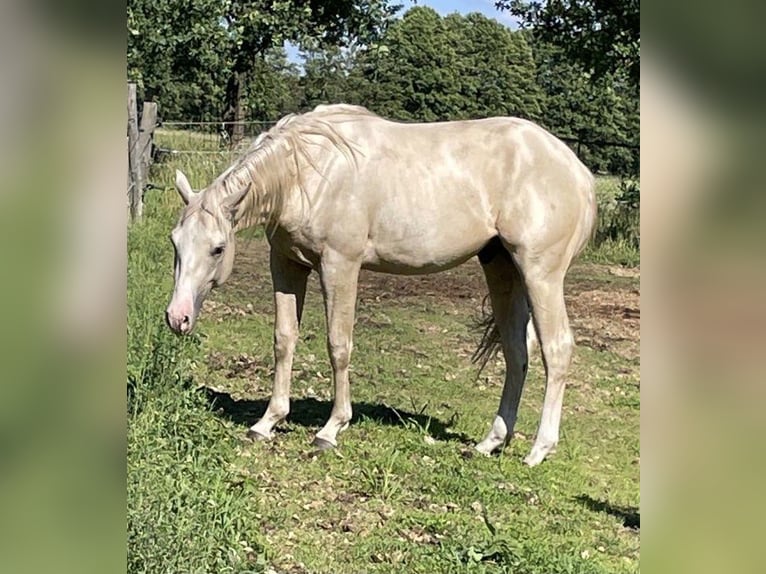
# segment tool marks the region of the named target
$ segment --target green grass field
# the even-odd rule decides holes
[[[247,427],[258,419],[269,398],[272,370],[272,300],[265,238],[258,232],[241,239],[233,278],[208,298],[193,337],[178,339],[164,326],[163,312],[172,288],[172,249],[167,237],[181,203],[171,187],[173,169],[182,167],[195,187],[202,187],[226,166],[226,157],[178,155],[155,167],[143,222],[129,229],[128,470],[128,571],[156,573],[235,573],[273,571],[280,573],[501,572],[527,573],[598,572],[635,572],[639,570],[639,280],[637,271],[614,263],[637,262],[637,252],[593,250],[571,270],[567,294],[577,346],[565,402],[559,451],[538,467],[529,469],[520,462],[532,444],[542,402],[543,376],[540,358],[533,359],[514,440],[499,457],[473,456],[472,445],[484,436],[499,401],[503,372],[495,361],[479,376],[469,357],[480,337],[473,326],[480,314],[485,288],[477,262],[436,276],[404,278],[365,273],[361,279],[351,376],[355,418],[336,451],[315,454],[309,442],[331,410],[331,379],[318,281],[312,276],[293,374],[292,411],[272,442],[253,444],[244,438]]]

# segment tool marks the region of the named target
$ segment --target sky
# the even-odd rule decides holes
[[[416,5],[412,0],[399,0],[403,7],[399,14],[400,15],[404,13],[415,5],[431,7],[443,16],[455,12],[466,14],[472,12],[479,12],[490,18],[494,19],[506,26],[515,29],[518,27],[514,18],[505,12],[498,11],[494,5],[495,0],[418,0]],[[285,47],[289,61],[298,63],[300,61],[299,52],[297,47],[288,43]]]
[[[517,28],[515,19],[507,13],[499,11],[494,6],[495,0],[418,0],[417,5],[429,6],[442,15],[446,15],[450,13],[457,12],[464,14],[471,12],[479,12],[502,23],[514,29]],[[414,5],[411,0],[400,0],[404,7],[402,13]]]

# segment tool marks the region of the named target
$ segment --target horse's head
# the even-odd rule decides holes
[[[219,201],[214,201],[203,194],[194,192],[184,174],[176,171],[176,188],[186,205],[176,226],[170,235],[175,251],[174,273],[175,285],[171,301],[166,311],[167,323],[173,331],[179,334],[191,333],[203,302],[212,289],[226,281],[232,270],[235,250],[233,208],[239,204],[248,189]]]

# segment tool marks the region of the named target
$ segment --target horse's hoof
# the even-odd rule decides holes
[[[539,445],[535,444],[529,454],[524,459],[524,464],[530,467],[533,467],[538,465],[544,461],[548,455],[556,452],[556,443],[552,444],[543,444]]]
[[[254,442],[261,442],[269,440],[270,437],[264,435],[256,431],[249,429],[246,434],[246,438],[247,438]]]
[[[486,449],[484,446],[480,448],[477,444],[473,449],[464,451],[463,454],[464,458],[469,458],[465,455],[470,455],[471,458],[475,455],[480,455],[485,457],[489,457],[493,455],[493,450]]]
[[[314,446],[320,451],[329,450],[335,448],[336,445],[325,439],[321,438],[317,436],[313,439],[312,444]]]

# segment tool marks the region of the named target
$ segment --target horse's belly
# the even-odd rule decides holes
[[[411,262],[393,261],[387,261],[378,259],[366,261],[362,264],[362,268],[368,270],[377,272],[401,275],[419,275],[436,273],[450,269],[463,263],[472,257],[474,253],[456,259],[452,259],[447,262],[439,263],[424,263],[420,264]]]
[[[424,240],[418,241],[396,242],[390,241],[376,242],[372,239],[368,241],[362,263],[362,268],[386,273],[411,275],[435,273],[460,265],[479,252],[493,236],[492,229],[468,237],[448,234],[434,241]]]

